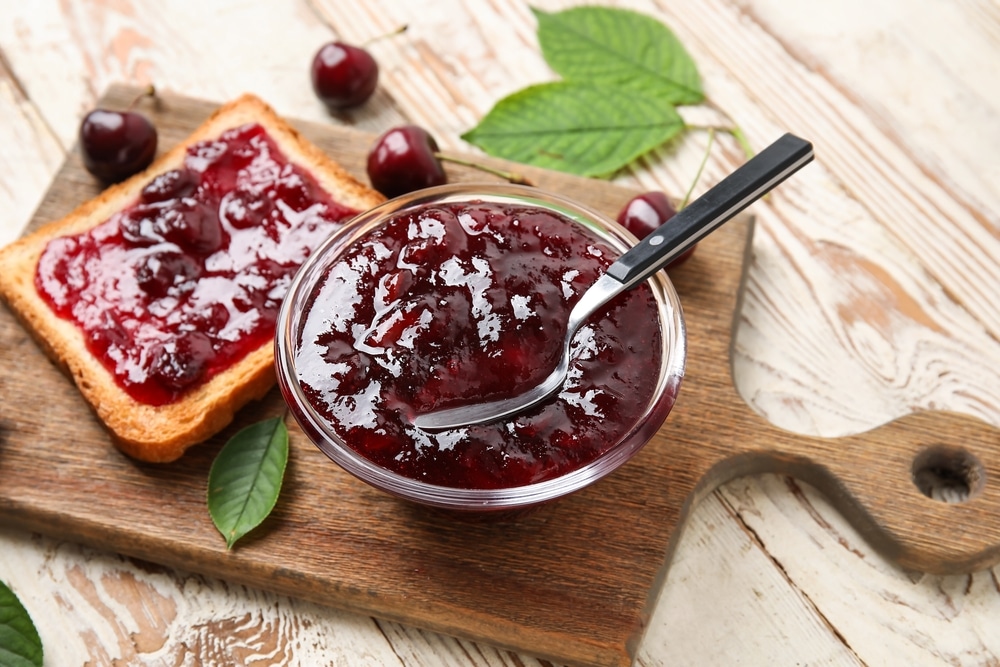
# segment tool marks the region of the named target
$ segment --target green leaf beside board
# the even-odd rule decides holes
[[[210,514],[217,528],[226,540],[228,548],[232,548],[237,541],[259,525],[269,514],[275,505],[280,492],[289,452],[288,433],[282,417],[276,417],[247,426],[232,437],[217,455],[209,472],[207,504]]]
[[[699,103],[705,99],[696,65],[675,35],[663,24],[650,17],[630,10],[593,6],[584,6],[553,13],[532,9],[538,21],[538,38],[545,59],[563,81],[530,86],[500,100],[478,125],[464,134],[462,138],[492,155],[519,162],[585,176],[608,176],[684,131],[686,127],[675,105]]]
[[[4,583],[0,581],[0,665],[12,667],[40,667],[43,663],[43,647],[38,633],[27,611],[17,597]]]

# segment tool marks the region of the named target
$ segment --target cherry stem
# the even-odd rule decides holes
[[[746,159],[748,160],[754,156],[754,152],[741,128],[733,120],[731,116],[711,101],[706,99],[706,106],[725,117],[730,126],[722,127],[696,126],[690,126],[691,129],[714,129],[728,133],[735,139],[743,151]]]
[[[407,31],[409,27],[408,24],[404,24],[390,32],[375,36],[364,42],[361,46],[363,48],[369,47],[370,45],[383,39],[401,34]]]
[[[153,84],[148,84],[131,102],[127,107],[125,111],[132,111],[137,104],[145,97],[154,97],[156,93],[155,88]]]
[[[692,182],[679,205],[678,211],[683,209],[689,202],[695,187],[700,178],[707,163],[710,152],[715,136],[715,128],[708,128],[709,137],[708,142],[698,169]]]
[[[440,161],[450,162],[479,170],[502,178],[513,184],[534,186],[534,183],[519,173],[502,170],[462,159],[445,155],[436,152],[435,155]]]

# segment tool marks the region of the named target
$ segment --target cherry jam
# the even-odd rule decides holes
[[[654,397],[662,360],[659,306],[647,284],[624,293],[584,324],[573,340],[574,358],[568,379],[560,393],[540,406],[507,421],[435,432],[417,429],[410,420],[422,412],[516,395],[542,380],[556,364],[571,307],[618,255],[597,236],[552,210],[518,203],[477,201],[432,203],[400,211],[341,252],[304,296],[293,352],[296,381],[310,407],[348,447],[380,467],[421,482],[459,489],[501,489],[528,485],[562,476],[599,458],[635,426]]]
[[[89,351],[112,373],[118,385],[137,401],[152,405],[170,404],[272,339],[278,311],[292,276],[314,247],[357,212],[334,202],[307,171],[288,161],[262,126],[250,123],[189,147],[182,167],[157,176],[147,184],[136,201],[87,233],[52,239],[41,256],[35,278],[36,289],[58,315],[75,323],[84,333]]]

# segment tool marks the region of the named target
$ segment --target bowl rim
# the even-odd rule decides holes
[[[637,453],[660,427],[672,408],[684,374],[687,350],[686,331],[680,300],[665,271],[659,271],[648,280],[660,314],[661,344],[660,371],[652,400],[643,413],[605,453],[589,463],[563,475],[527,485],[492,489],[470,489],[429,484],[382,468],[353,449],[332,431],[305,396],[295,371],[295,358],[304,310],[300,306],[340,252],[401,211],[430,204],[484,201],[530,205],[552,209],[587,229],[614,250],[624,252],[638,240],[622,226],[600,212],[569,198],[530,186],[489,183],[464,183],[436,186],[391,199],[355,216],[314,250],[294,275],[279,312],[275,336],[275,367],[281,394],[307,437],[334,462],[359,479],[390,494],[425,505],[446,509],[488,511],[516,509],[551,501],[581,489],[611,473]],[[662,408],[664,397],[669,395],[669,404]],[[659,406],[662,416],[655,416]],[[650,417],[657,422],[651,427]]]

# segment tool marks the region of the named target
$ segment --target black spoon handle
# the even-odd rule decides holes
[[[686,207],[631,249],[610,266],[607,273],[629,288],[644,280],[772,189],[812,160],[814,155],[811,143],[791,134],[785,134]]]

